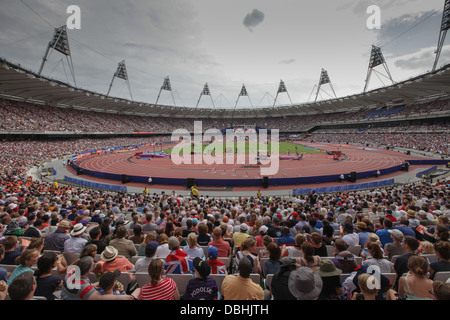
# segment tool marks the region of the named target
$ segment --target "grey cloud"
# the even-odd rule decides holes
[[[297,60],[293,59],[286,59],[288,60],[283,60],[279,62],[282,64],[290,64],[295,62]]]
[[[435,59],[434,47],[428,48],[430,49],[420,51],[415,55],[410,56],[406,58],[400,58],[394,62],[394,65],[399,68],[406,70],[425,70],[430,69]],[[442,51],[439,62],[439,65],[446,63],[450,60],[450,50],[449,46],[445,46]]]
[[[251,13],[247,14],[243,21],[244,26],[248,28],[251,32],[252,31],[252,27],[256,27],[258,25],[263,22],[265,16],[263,12],[259,11],[258,9],[254,9]]]

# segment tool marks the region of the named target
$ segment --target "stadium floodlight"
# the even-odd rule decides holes
[[[240,98],[241,97],[245,96],[248,97],[251,107],[253,107],[253,105],[250,98],[247,90],[245,86],[245,84],[243,84],[243,85],[236,101],[233,112],[232,116],[233,116]]]
[[[292,104],[293,104],[286,87],[284,81],[282,80],[281,79],[279,85],[278,89],[274,102],[273,106],[274,108],[277,101],[279,93],[285,93],[287,94],[289,99],[291,103]]]
[[[331,88],[333,92],[335,98],[337,99],[337,96],[335,92],[330,79],[326,70],[322,69],[321,72],[319,83],[319,84],[314,87],[313,90],[314,91],[317,86],[317,88],[315,100],[314,102],[316,103],[322,86],[328,84]],[[326,92],[327,91],[321,90],[323,91],[329,95],[333,98],[331,95]]]
[[[207,82],[204,86],[204,87],[201,93],[200,92],[200,96],[196,106],[196,110],[198,106],[202,97],[202,96],[207,95],[205,96],[210,96],[213,107],[214,109],[215,105],[214,107],[214,102],[212,98],[208,84]]]
[[[437,50],[435,51],[436,55],[432,71],[433,72],[436,70],[437,66],[440,56],[445,40],[447,31],[450,29],[450,0],[446,0],[444,6],[442,20],[440,32],[439,37]]]
[[[160,89],[157,99],[155,103],[155,105],[157,105],[161,94],[162,90],[169,91],[171,94],[172,99],[175,107],[176,105],[174,95],[172,89],[172,88],[169,77],[168,75],[164,80],[162,87]]]
[[[54,50],[64,55],[66,58],[75,86],[76,86],[76,82],[73,64],[71,54],[69,43],[69,40],[67,32],[67,28],[65,25],[55,29],[54,34],[52,40],[49,42],[40,67],[38,73],[40,76],[50,54],[51,54],[50,49]]]
[[[371,55],[370,57],[368,71],[365,83],[364,93],[365,93],[368,87],[372,73],[373,72],[375,72],[377,76],[381,75],[391,80],[392,84],[395,84],[383,55],[380,47],[372,46]],[[383,66],[386,73],[386,75],[383,74],[374,69],[379,66],[381,65]],[[383,81],[378,77],[380,79],[381,83]]]
[[[124,60],[119,63],[116,71],[114,74],[107,93],[107,96],[109,96],[110,92],[114,82],[115,78],[118,78],[126,81],[129,91],[131,99],[132,101],[133,99],[128,76],[126,66],[125,60]]]

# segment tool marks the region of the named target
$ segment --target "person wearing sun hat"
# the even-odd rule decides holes
[[[420,225],[420,221],[416,218],[416,211],[411,209],[410,208],[407,212],[407,216],[409,223],[409,229],[410,227],[413,231],[414,230]]]
[[[70,225],[68,221],[66,220],[61,220],[57,225],[57,229],[52,233],[45,236],[44,241],[44,250],[49,250],[63,252],[64,250],[64,244],[70,237],[69,233],[68,235],[68,230],[70,229]]]
[[[340,275],[342,274],[342,270],[338,269],[333,261],[329,259],[325,259],[321,261],[319,269],[316,271],[322,279],[323,286],[318,298],[320,300],[351,300],[352,296],[350,291],[343,287],[340,280]]]
[[[288,284],[290,292],[299,300],[317,300],[321,291],[323,286],[323,282],[319,274],[313,271],[307,267],[301,267],[290,273],[289,280]]]
[[[75,225],[70,233],[71,237],[64,242],[64,253],[81,253],[82,250],[85,246],[88,241],[82,237],[87,228],[83,225],[83,224],[79,223]]]

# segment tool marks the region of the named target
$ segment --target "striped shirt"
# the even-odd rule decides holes
[[[174,300],[174,294],[177,288],[177,286],[174,280],[170,278],[166,278],[161,280],[158,284],[154,285],[150,283],[143,286],[140,293],[138,300]]]

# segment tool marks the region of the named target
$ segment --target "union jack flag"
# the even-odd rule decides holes
[[[176,249],[178,250],[171,251],[169,255],[165,258],[165,274],[184,274],[190,272],[194,270],[193,262],[187,254],[181,249]]]
[[[226,271],[226,266],[223,262],[218,259],[214,259],[216,260],[208,260],[209,265],[210,263],[211,269],[211,274],[227,274]]]

